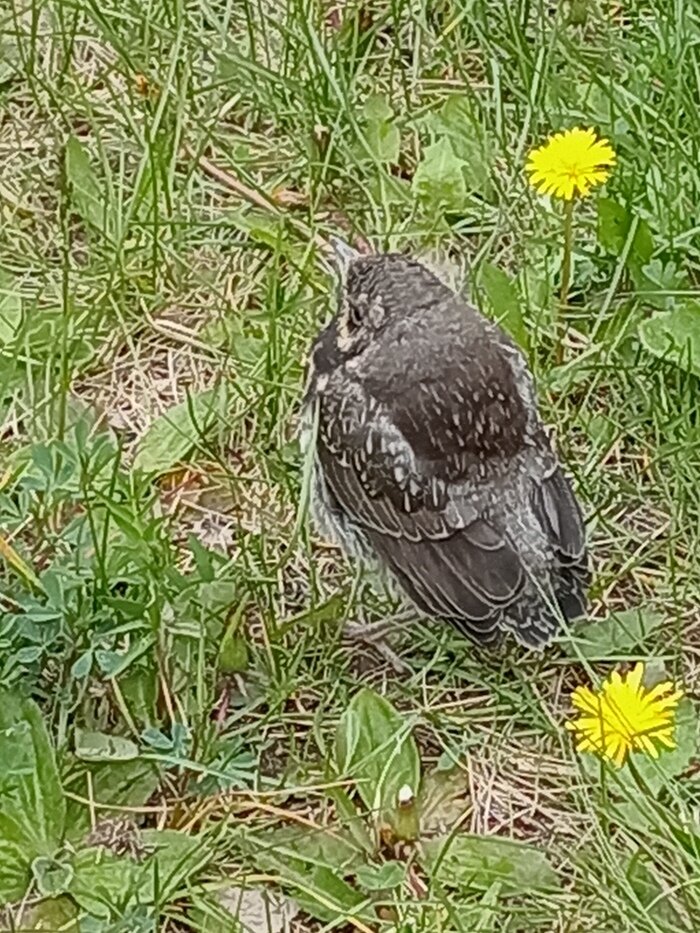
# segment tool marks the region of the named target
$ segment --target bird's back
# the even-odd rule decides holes
[[[391,256],[360,277],[362,301],[376,292],[382,309],[382,324],[350,354],[339,352],[331,330],[321,337],[314,356],[325,377],[314,385],[320,411],[316,477],[317,499],[356,541],[359,550],[374,557],[423,613],[444,618],[482,641],[494,641],[505,627],[530,645],[547,641],[556,630],[560,616],[574,617],[583,610],[587,577],[583,526],[579,508],[541,425],[526,362],[504,334],[419,264]]]

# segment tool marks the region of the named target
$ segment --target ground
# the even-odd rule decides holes
[[[301,0],[8,1],[0,11],[0,686],[6,694],[0,713],[0,895],[7,929],[122,930],[680,931],[696,929],[700,900],[695,696],[700,686],[698,380],[700,372],[699,10],[691,3],[521,0],[316,2]],[[535,374],[543,413],[585,506],[594,572],[590,617],[541,655],[510,647],[484,654],[441,625],[415,621],[403,627],[394,643],[409,671],[398,676],[381,658],[342,639],[344,619],[383,618],[397,607],[307,526],[308,470],[296,438],[309,342],[333,309],[335,287],[319,243],[339,232],[362,249],[402,249],[429,262],[520,341]],[[684,686],[675,752],[616,768],[577,753],[569,731],[571,692],[637,660]],[[618,161],[606,185],[576,204],[572,288],[560,306],[563,206],[531,189],[524,169],[528,152],[554,131],[590,125],[614,145]],[[397,809],[396,794],[407,782],[414,800]]]

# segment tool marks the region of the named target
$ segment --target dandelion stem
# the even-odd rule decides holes
[[[571,278],[573,245],[573,216],[575,200],[572,198],[565,201],[564,210],[564,239],[561,278],[560,301],[560,312],[555,322],[556,340],[555,359],[557,364],[561,364],[563,360],[563,339],[566,326],[566,312]]]

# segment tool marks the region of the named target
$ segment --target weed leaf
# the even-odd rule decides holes
[[[625,656],[646,642],[649,637],[663,623],[663,615],[639,608],[633,608],[615,613],[595,623],[587,623],[577,628],[575,636],[565,636],[571,647],[570,653],[574,657],[589,660],[614,660],[621,656]]]
[[[174,406],[154,420],[141,439],[134,462],[134,467],[148,473],[162,474],[184,459],[203,438],[216,422],[217,418],[220,413],[224,393],[220,388],[208,390],[192,395],[184,401]]]
[[[505,893],[524,893],[534,890],[553,890],[560,887],[560,879],[549,863],[544,852],[535,847],[511,839],[489,836],[451,834],[445,837],[427,841],[424,845],[424,863],[434,883],[464,892],[472,890],[487,890],[495,883],[500,883]]]
[[[453,146],[448,137],[443,137],[438,141],[426,147],[421,161],[417,166],[413,179],[413,190],[417,196],[435,206],[450,210],[463,210],[466,201],[467,187],[463,169],[465,162],[455,154]]]
[[[528,333],[525,324],[522,307],[517,287],[507,274],[501,269],[489,262],[485,262],[480,266],[479,277],[479,283],[484,292],[491,317],[498,321],[522,349],[527,350],[529,343]]]
[[[420,760],[417,746],[405,718],[383,697],[368,688],[363,688],[352,700],[341,719],[336,736],[336,761],[340,771],[351,776],[357,783],[357,790],[368,809],[395,828],[399,821],[400,812],[397,807],[398,791],[406,785],[417,795],[420,781]]]
[[[33,701],[4,692],[0,697],[0,903],[21,898],[26,891],[30,866],[38,857],[52,858],[63,837],[65,818],[65,802],[54,753],[39,709]]]
[[[639,335],[643,346],[654,355],[688,372],[700,376],[700,302],[687,302],[670,311],[657,313],[640,324]]]
[[[82,220],[106,236],[110,233],[110,221],[105,194],[92,166],[86,149],[77,137],[71,136],[66,144],[65,153],[66,176],[72,187],[73,206]]]

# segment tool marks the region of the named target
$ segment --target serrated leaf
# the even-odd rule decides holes
[[[106,236],[110,231],[110,214],[104,190],[98,179],[90,161],[87,151],[77,137],[70,135],[65,150],[65,162],[66,176],[71,186],[73,206],[84,222],[89,224]]]
[[[105,761],[128,761],[137,758],[139,754],[138,746],[131,740],[125,737],[117,735],[110,735],[102,732],[82,730],[76,727],[75,738],[75,753],[78,758],[84,761],[96,762]]]
[[[486,890],[498,882],[506,893],[527,893],[534,890],[557,890],[561,885],[559,877],[550,865],[544,852],[533,846],[509,839],[491,836],[452,834],[446,837],[426,841],[423,846],[424,864],[430,875],[433,883],[463,891]]]
[[[527,351],[529,344],[529,337],[525,323],[519,293],[516,285],[504,271],[491,263],[483,262],[479,271],[479,283],[485,294],[491,317],[497,321],[510,335],[520,347]]]
[[[383,697],[368,688],[363,688],[352,700],[341,718],[336,735],[336,761],[340,771],[351,776],[357,783],[358,792],[368,809],[395,828],[400,824],[400,813],[397,804],[399,790],[407,784],[414,796],[418,794],[420,781],[420,759],[416,743],[404,717]]]
[[[133,466],[147,473],[159,474],[165,472],[186,458],[197,444],[202,441],[221,415],[225,392],[219,388],[205,391],[191,395],[188,399],[176,405],[154,420],[140,440]]]
[[[626,656],[643,644],[657,630],[664,620],[663,615],[640,608],[633,608],[613,614],[602,620],[577,626],[572,635],[564,637],[563,641],[569,643],[571,656],[588,660],[614,660],[621,656]]]
[[[415,194],[432,205],[449,210],[459,210],[465,207],[467,188],[463,168],[466,163],[456,155],[450,139],[445,136],[433,144],[426,147],[413,177],[412,187]]]
[[[65,822],[65,801],[53,750],[38,706],[33,701],[5,692],[0,695],[0,903],[19,899],[25,894],[31,864],[39,857],[52,858],[62,840]]]
[[[690,302],[675,307],[672,311],[656,313],[639,325],[639,337],[644,347],[654,355],[688,372],[700,377],[700,303]]]

